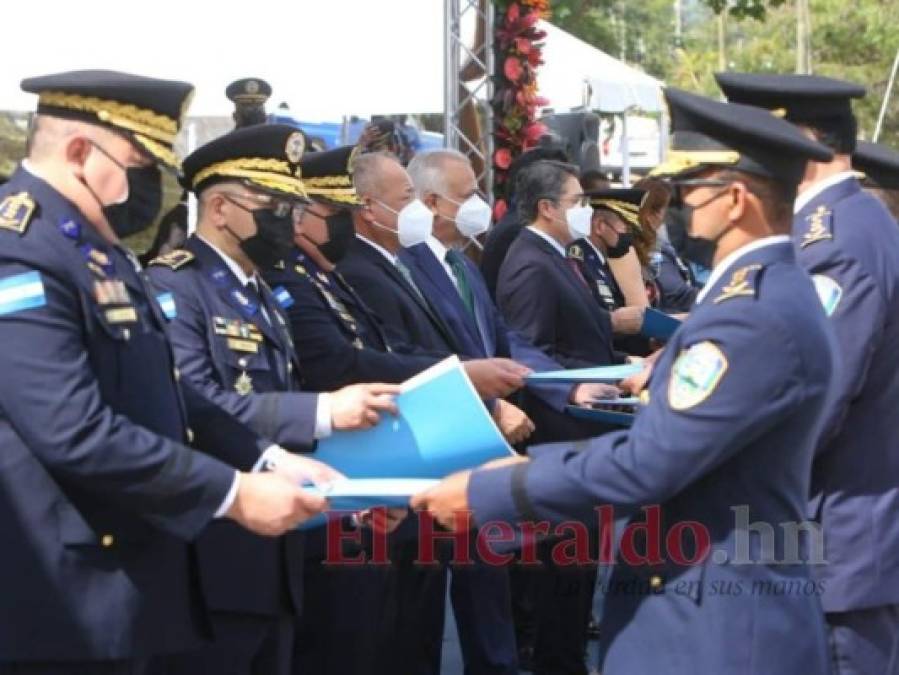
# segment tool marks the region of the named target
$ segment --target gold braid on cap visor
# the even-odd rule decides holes
[[[303,181],[291,173],[289,163],[282,160],[266,158],[238,158],[215,163],[201,170],[193,177],[191,184],[194,188],[207,179],[214,176],[246,179],[264,188],[301,197],[308,198]]]

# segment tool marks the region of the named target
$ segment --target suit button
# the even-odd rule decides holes
[[[186,430],[186,436],[188,443],[193,443],[195,436],[195,435],[192,429],[188,428]]]
[[[173,369],[173,375],[174,379],[176,382],[180,381],[181,373],[180,375],[180,370],[176,367],[174,368]]]
[[[105,548],[111,547],[114,543],[114,536],[110,534],[106,534],[101,536],[101,546]]]
[[[288,362],[287,367],[287,371],[290,375],[293,371],[293,364],[289,362]]]
[[[655,593],[661,591],[664,585],[664,581],[662,577],[658,575],[652,575],[649,580],[650,586]]]

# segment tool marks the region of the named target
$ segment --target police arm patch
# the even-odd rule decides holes
[[[41,307],[46,304],[46,297],[43,282],[38,271],[30,271],[0,280],[0,316],[11,314],[19,311]]]
[[[718,346],[708,340],[696,344],[680,353],[673,365],[670,376],[668,394],[669,404],[672,409],[680,411],[692,408],[706,400],[715,390],[723,377],[728,367],[728,360]]]
[[[817,295],[822,304],[826,315],[829,317],[834,313],[841,299],[843,292],[841,287],[836,281],[825,275],[812,275],[812,280],[814,284]]]
[[[177,316],[177,311],[175,299],[173,293],[167,292],[157,295],[157,302],[165,317],[170,321],[174,320]]]

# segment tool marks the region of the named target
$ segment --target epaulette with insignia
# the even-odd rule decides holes
[[[756,297],[759,276],[759,272],[763,269],[763,265],[753,264],[735,270],[729,282],[721,289],[721,293],[712,301],[716,304],[731,299],[739,297]]]
[[[804,248],[812,244],[819,242],[833,239],[832,228],[832,211],[823,205],[821,205],[812,213],[804,218],[809,225],[807,230],[803,235],[800,244],[800,248]]]
[[[23,191],[16,194],[6,196],[0,203],[0,228],[14,231],[21,235],[27,230],[36,209],[36,204],[34,200],[28,193]]]
[[[150,261],[149,265],[154,266],[166,266],[173,270],[177,270],[187,265],[195,259],[194,254],[187,250],[183,249],[177,249],[158,257]]]
[[[579,244],[572,244],[568,249],[567,254],[569,258],[581,261],[585,260],[584,259],[584,254],[582,249]]]

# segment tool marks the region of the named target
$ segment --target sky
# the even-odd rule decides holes
[[[197,87],[190,115],[229,115],[233,107],[223,94],[228,83],[241,77],[258,76],[268,81],[274,90],[269,109],[286,100],[294,116],[312,120],[339,119],[343,113],[365,115],[416,110],[442,112],[443,100],[443,0],[204,0],[151,0],[139,3],[132,0],[9,0],[4,8],[3,63],[0,73],[0,110],[33,110],[35,97],[20,91],[19,84],[24,77],[85,68],[105,68],[191,82]]]

